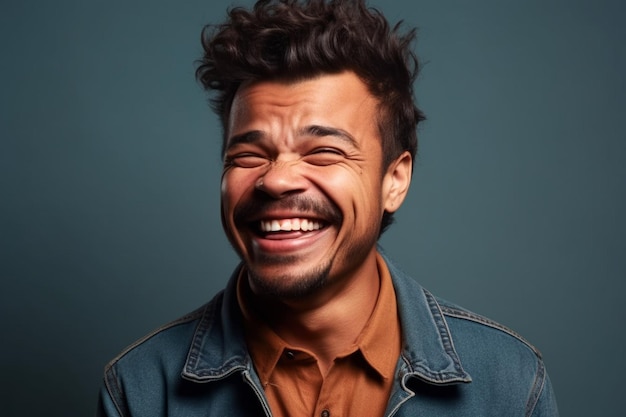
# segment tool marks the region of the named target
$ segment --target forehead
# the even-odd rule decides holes
[[[279,123],[283,128],[288,126],[296,128],[306,124],[319,124],[347,128],[375,124],[378,102],[358,76],[350,71],[337,74],[326,74],[304,80],[292,81],[277,80],[257,82],[241,86],[234,98],[228,123],[229,136],[239,134],[243,130],[254,128],[250,125],[262,123]]]

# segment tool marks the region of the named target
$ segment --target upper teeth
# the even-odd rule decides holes
[[[295,218],[293,219],[271,220],[261,221],[261,231],[265,232],[286,231],[310,231],[317,230],[321,228],[321,223],[317,221],[304,219]]]

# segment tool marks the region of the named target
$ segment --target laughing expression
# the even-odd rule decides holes
[[[391,194],[393,175],[388,172],[383,175],[381,141],[378,128],[378,103],[358,77],[349,71],[295,82],[277,81],[264,81],[241,86],[233,101],[227,132],[221,190],[222,202],[222,221],[229,240],[246,265],[253,292],[282,297],[299,297],[308,295],[328,286],[358,276],[365,267],[374,265],[376,244],[383,210],[393,211],[399,204]]]

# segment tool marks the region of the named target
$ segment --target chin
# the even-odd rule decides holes
[[[322,265],[309,271],[304,271],[300,270],[292,273],[285,272],[283,268],[277,268],[278,272],[273,268],[274,272],[261,271],[262,268],[248,267],[248,274],[251,288],[255,294],[280,298],[290,299],[304,298],[314,294],[327,284],[331,264]]]

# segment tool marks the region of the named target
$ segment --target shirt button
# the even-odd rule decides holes
[[[330,411],[326,409],[321,412],[321,417],[330,417]]]

